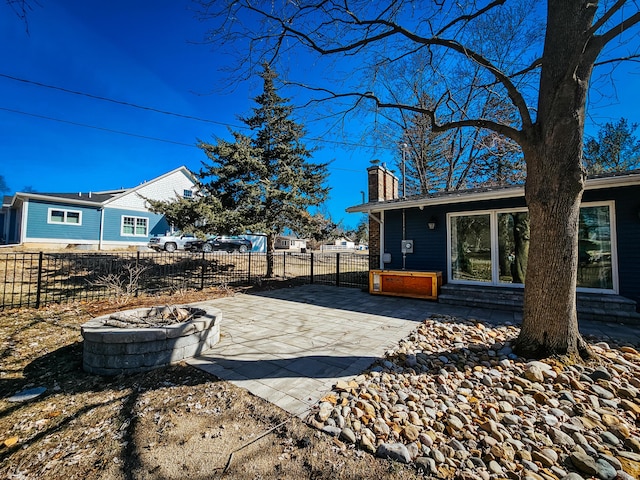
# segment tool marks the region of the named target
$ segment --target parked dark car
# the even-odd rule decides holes
[[[189,241],[184,248],[188,251],[201,251],[205,252],[220,251],[225,251],[229,253],[235,252],[246,253],[252,249],[252,242],[244,237],[234,236],[220,236],[202,240]]]

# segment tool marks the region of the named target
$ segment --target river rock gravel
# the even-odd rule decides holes
[[[338,381],[333,390],[313,410],[306,421],[312,425],[362,450],[403,463],[412,463],[429,478],[470,480],[513,479],[533,480],[640,479],[640,355],[636,346],[611,344],[588,337],[597,359],[585,365],[566,365],[555,359],[536,361],[519,358],[510,347],[520,331],[515,325],[492,325],[475,320],[439,315],[428,319],[364,373],[349,381]]]

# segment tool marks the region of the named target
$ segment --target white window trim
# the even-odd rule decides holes
[[[82,226],[82,211],[78,210],[74,210],[65,208],[59,208],[49,207],[47,215],[47,223],[54,225],[77,226]],[[64,213],[64,219],[62,222],[58,222],[52,221],[52,211],[59,211]],[[71,222],[67,222],[67,213],[78,213],[78,223]]]
[[[145,238],[149,236],[149,219],[146,217],[137,216],[129,215],[121,215],[121,229],[120,233],[121,237],[145,237]],[[124,220],[126,218],[130,218],[134,219],[134,233],[125,233],[124,230],[124,225],[125,227]],[[136,233],[136,224],[139,219],[145,220],[146,226],[146,233],[143,235]]]
[[[446,221],[447,237],[447,276],[449,283],[484,286],[502,286],[502,284],[494,282],[495,270],[494,250],[497,246],[497,234],[493,234],[497,224],[496,222],[498,210],[477,210],[475,211],[453,212],[447,213]],[[463,216],[477,216],[489,214],[490,226],[490,243],[492,262],[491,261],[492,275],[492,280],[488,282],[453,279],[453,272],[451,259],[452,257],[451,230],[451,218]]]
[[[602,289],[581,287],[577,287],[577,292],[600,293],[612,293],[619,294],[618,260],[617,251],[617,236],[616,227],[617,225],[615,211],[615,201],[606,201],[582,203],[580,207],[588,207],[609,206],[610,219],[609,217],[610,225],[611,247],[612,281],[613,289]]]
[[[528,212],[527,208],[518,208],[511,208],[454,212],[447,213],[446,219],[447,239],[447,276],[449,283],[471,285],[498,287],[523,288],[523,284],[499,282],[499,259],[497,254],[498,248],[497,218],[499,213],[507,213]],[[452,272],[451,218],[461,216],[484,215],[490,215],[490,225],[492,276],[491,282],[474,281],[453,279]],[[610,221],[612,276],[613,289],[605,289],[581,287],[577,287],[577,292],[594,293],[619,293],[616,220],[615,213],[615,201],[584,202],[579,207],[609,206]]]

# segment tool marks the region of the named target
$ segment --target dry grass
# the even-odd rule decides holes
[[[40,310],[24,309],[0,312],[0,479],[128,479],[293,478],[417,478],[412,468],[373,458],[324,435],[271,404],[243,390],[185,365],[175,365],[143,374],[106,378],[87,374],[82,369],[82,344],[79,326],[90,318],[117,309],[114,304],[104,302],[51,306]],[[140,297],[125,307],[186,303],[228,294],[228,290],[210,290],[202,292],[184,292],[172,297]],[[20,390],[41,386],[47,389],[42,396],[25,403],[11,403],[5,400]]]

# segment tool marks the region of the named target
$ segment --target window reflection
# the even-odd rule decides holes
[[[489,213],[481,215],[472,215],[453,217],[451,224],[451,233],[452,277],[456,280],[491,282],[492,278],[491,265],[491,240],[490,217]]]
[[[613,289],[611,238],[610,214],[608,206],[581,207],[580,213],[579,234],[578,287],[606,289]]]
[[[526,273],[529,248],[530,233],[528,212],[498,213],[498,230],[499,282],[506,283],[524,284]]]

